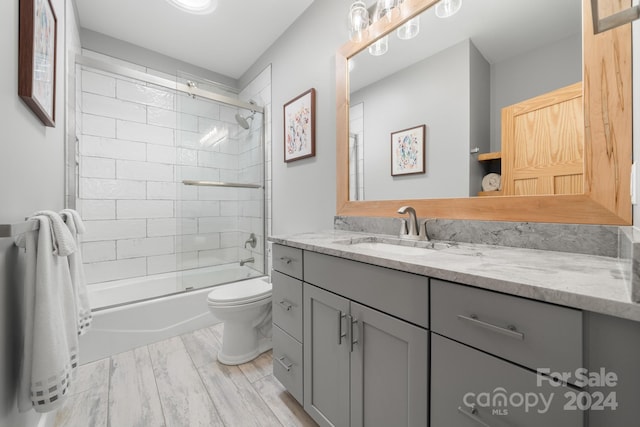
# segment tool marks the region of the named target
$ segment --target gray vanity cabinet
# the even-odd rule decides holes
[[[353,321],[352,336],[350,340],[354,342],[351,358],[351,426],[428,426],[428,331],[357,303],[351,301],[351,317]]]
[[[350,413],[349,378],[350,350],[347,317],[349,310],[349,300],[305,283],[303,289],[304,311],[303,351],[304,357],[304,409],[317,422],[322,426],[348,426]]]
[[[382,427],[391,426],[427,426],[428,413],[428,331],[309,284],[304,283],[304,360],[305,410],[322,426]]]
[[[553,386],[547,381],[540,381],[534,372],[457,342],[433,333],[432,338],[432,374],[431,427],[479,427],[483,426],[502,427],[512,426],[529,427],[551,426],[572,427],[583,427],[583,412],[571,405],[571,396],[578,395],[579,391],[566,386]]]
[[[576,401],[582,390],[550,381],[547,376],[537,374],[538,370],[567,373],[568,383],[574,383],[576,379],[572,374],[583,366],[582,317],[581,311],[435,279],[431,279],[432,317],[431,380],[432,394],[431,427],[468,426],[516,426],[530,427],[547,426],[582,427],[584,422],[584,407]]]
[[[273,374],[286,388],[297,401],[303,404],[303,354],[302,341],[302,270],[302,250],[279,245],[273,245],[272,296],[273,330]]]

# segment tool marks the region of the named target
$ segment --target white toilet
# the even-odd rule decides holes
[[[271,317],[272,286],[265,277],[232,283],[215,287],[208,295],[208,307],[212,314],[224,323],[224,327],[222,347],[217,356],[219,362],[228,365],[236,365],[248,362],[271,348],[271,330],[272,326]]]

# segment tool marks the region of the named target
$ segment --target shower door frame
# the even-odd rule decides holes
[[[264,107],[220,94],[201,89],[195,86],[153,75],[137,70],[82,55],[83,54],[75,54],[75,67],[83,66],[148,83],[175,91],[236,107],[260,113],[262,117],[262,128],[260,143],[263,149],[263,169],[262,173],[263,207],[262,221],[263,225],[263,275],[269,275],[267,261],[268,257],[267,236],[267,216],[266,183],[267,178],[265,140],[265,111]],[[79,197],[79,166],[78,137],[76,136],[72,142],[70,137],[65,146],[65,157],[67,164],[65,169],[67,190],[65,201],[67,207],[75,208]],[[210,82],[228,91],[237,92],[237,89],[215,82]],[[235,183],[203,183],[202,185],[218,184],[215,186],[239,186]],[[199,185],[191,182],[183,185]]]
[[[189,86],[186,84],[160,77],[151,75],[144,72],[132,69],[81,55],[76,55],[76,65],[85,66],[131,78],[181,92],[200,97],[245,109],[252,110],[264,114],[264,108],[260,106],[246,102],[220,94],[218,94],[194,87]]]

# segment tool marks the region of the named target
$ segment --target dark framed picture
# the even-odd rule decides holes
[[[20,0],[19,60],[18,67],[18,94],[47,127],[55,127],[56,67],[57,18],[50,0]]]
[[[312,88],[288,102],[284,106],[284,161],[289,162],[310,157],[315,156],[315,89]]]
[[[391,133],[391,176],[425,173],[425,147],[426,125],[422,125],[394,132]]]

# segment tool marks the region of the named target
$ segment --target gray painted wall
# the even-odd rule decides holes
[[[239,81],[239,87],[243,87],[268,64],[272,64],[272,95],[273,107],[271,116],[272,130],[273,234],[310,231],[333,228],[333,217],[335,213],[335,140],[336,136],[335,52],[348,38],[346,23],[348,5],[342,0],[316,0],[285,33],[258,60]],[[283,162],[283,104],[312,87],[316,88],[316,157],[288,163]]]
[[[454,197],[465,197],[469,195],[469,164],[471,97],[471,51],[475,49],[468,39],[352,94],[351,103],[363,102],[365,106],[364,122],[366,155],[364,161],[366,199],[371,200]],[[390,168],[391,162],[390,133],[423,124],[427,126],[425,174],[391,177]],[[488,87],[489,77],[485,72],[485,86]],[[482,76],[478,74],[473,81]]]
[[[581,33],[556,43],[539,48],[502,62],[491,66],[491,76],[492,95],[491,104],[491,151],[500,151],[501,143],[501,108],[577,82],[582,81],[582,46]]]
[[[469,138],[470,142],[469,149],[478,148],[479,153],[490,152],[490,111],[488,107],[490,103],[490,65],[474,45],[470,42],[469,46],[470,70],[469,80],[470,84],[470,103],[469,101],[470,113],[469,121],[470,127],[470,133]],[[469,168],[469,196],[476,196],[482,188],[482,179],[485,174],[489,172],[488,165],[478,162],[477,155],[468,155]]]
[[[56,122],[56,128],[46,128],[17,95],[18,70],[17,63],[18,53],[19,1],[0,1],[0,56],[6,60],[0,62],[0,116],[2,120],[2,133],[0,147],[0,223],[18,223],[36,210],[46,209],[61,210],[64,206],[64,156],[65,110],[65,0],[52,0],[58,18]],[[16,386],[22,338],[20,323],[21,285],[19,258],[23,258],[11,239],[0,239],[0,323],[0,425],[15,427],[34,426],[40,417],[34,412],[19,414],[16,407]]]

